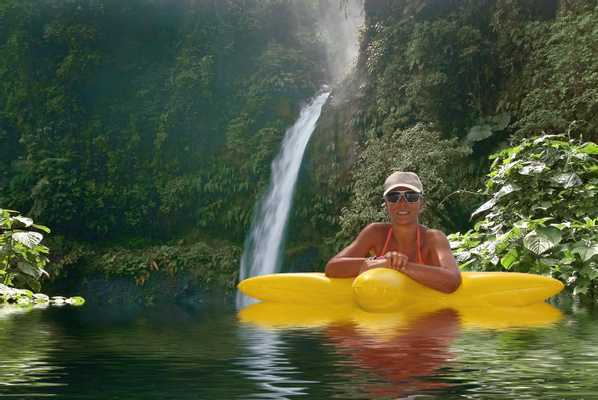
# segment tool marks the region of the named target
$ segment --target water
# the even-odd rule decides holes
[[[30,399],[48,397],[60,399],[387,399],[406,398],[429,399],[598,399],[598,311],[573,305],[561,305],[564,319],[546,327],[490,328],[487,317],[480,326],[464,321],[456,311],[441,310],[409,320],[376,316],[353,323],[315,323],[304,320],[301,324],[291,315],[285,328],[267,328],[268,320],[239,321],[233,304],[194,309],[172,306],[138,309],[81,307],[23,311],[12,308],[0,307],[0,398]]]
[[[298,120],[286,133],[282,143],[280,152],[272,163],[272,172],[270,185],[266,195],[262,198],[255,210],[251,229],[245,247],[241,262],[240,276],[241,280],[251,276],[275,273],[278,269],[283,239],[284,231],[292,203],[292,199],[302,159],[309,140],[315,128],[323,106],[329,95],[327,91],[316,97],[302,109]]]

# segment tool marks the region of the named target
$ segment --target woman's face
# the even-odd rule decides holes
[[[418,222],[418,217],[422,210],[423,204],[421,196],[417,202],[407,202],[404,193],[401,197],[399,202],[392,202],[385,198],[385,201],[390,218],[392,224],[409,224]],[[399,187],[392,190],[387,196],[394,192],[411,192],[414,190],[404,187]]]

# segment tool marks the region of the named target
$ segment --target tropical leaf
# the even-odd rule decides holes
[[[551,177],[551,180],[556,183],[563,186],[563,188],[569,188],[581,185],[583,183],[577,174],[573,173],[560,173],[562,174],[557,174]]]
[[[542,254],[556,246],[562,239],[561,233],[558,229],[550,227],[546,228],[542,227],[538,227],[533,231],[529,232],[524,238],[523,243],[524,247],[536,255]]]
[[[502,257],[500,261],[502,266],[506,269],[510,269],[513,263],[517,261],[519,258],[519,254],[516,248],[513,248],[509,250],[506,255]]]
[[[49,233],[51,232],[50,228],[47,227],[43,225],[35,224],[31,224],[32,227],[45,232],[45,233]]]
[[[12,219],[19,221],[26,227],[31,227],[29,226],[33,225],[33,220],[30,218],[25,217],[21,216],[17,216]]]
[[[517,191],[521,189],[518,185],[514,184],[506,184],[494,195],[497,200],[513,192]]]
[[[566,136],[565,136],[561,134],[552,134],[550,135],[543,135],[533,140],[533,145],[538,145],[542,144],[547,141],[551,140],[562,139],[566,139]]]
[[[515,184],[507,184],[502,187],[499,191],[494,194],[493,198],[484,203],[479,207],[471,214],[471,218],[473,218],[477,215],[492,208],[497,203],[499,199],[513,192],[522,189]]]
[[[572,253],[577,254],[578,254],[583,262],[590,260],[593,256],[598,255],[598,244],[594,244],[594,245],[589,247],[583,246],[577,247],[572,250]]]
[[[32,248],[39,244],[43,239],[43,234],[36,232],[16,232],[12,234],[12,239],[28,247],[28,248]]]
[[[505,163],[501,165],[496,174],[497,177],[499,177],[503,178],[509,175],[510,175],[512,169],[520,164],[521,164],[521,160],[516,160],[511,162]]]
[[[42,274],[42,273],[39,268],[36,267],[29,263],[25,262],[18,262],[17,265],[18,270],[27,275],[36,279],[39,279]]]
[[[525,164],[518,172],[519,174],[524,175],[530,175],[537,174],[543,172],[546,168],[546,164],[541,162],[537,162],[531,161],[532,162],[525,163]]]
[[[470,217],[473,218],[477,215],[486,211],[493,207],[496,204],[497,200],[495,197],[491,198],[491,199],[484,203],[479,207],[475,210],[473,212]]]

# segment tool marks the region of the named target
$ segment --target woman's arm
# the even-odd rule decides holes
[[[458,289],[461,283],[461,274],[451,250],[448,240],[443,232],[436,230],[429,230],[427,239],[438,262],[438,266],[432,266],[409,262],[400,270],[416,281],[430,288],[446,293],[451,293]]]
[[[376,229],[375,224],[371,224],[364,228],[352,243],[342,250],[327,263],[325,271],[327,277],[336,278],[347,278],[356,276],[372,265],[366,265],[366,257],[371,249],[375,246],[373,238],[376,236]],[[375,260],[386,264],[387,260]]]

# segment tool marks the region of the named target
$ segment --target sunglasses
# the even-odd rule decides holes
[[[391,203],[396,203],[400,202],[400,201],[403,196],[408,203],[415,203],[424,196],[422,194],[414,191],[394,191],[387,194],[385,197],[386,200]]]

